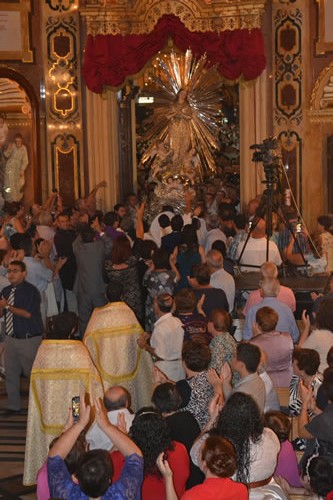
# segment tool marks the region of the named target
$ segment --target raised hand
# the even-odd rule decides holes
[[[85,394],[81,392],[80,399],[80,413],[78,423],[79,424],[81,425],[83,429],[89,424],[90,418],[90,413],[91,409],[90,405],[86,405],[85,400]]]
[[[173,477],[173,473],[169,465],[168,461],[164,458],[165,454],[163,451],[162,454],[161,452],[157,458],[156,463],[156,464],[159,470],[164,478],[168,478]]]
[[[100,400],[101,399],[96,399],[95,403],[96,413],[96,421],[99,427],[103,430],[109,426],[110,424],[107,414],[107,412],[104,406]]]
[[[220,373],[220,377],[224,383],[225,382],[231,383],[232,377],[232,371],[228,362],[225,362],[222,366]]]

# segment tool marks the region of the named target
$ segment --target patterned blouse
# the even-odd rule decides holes
[[[140,323],[143,321],[143,308],[140,283],[139,284],[137,261],[136,257],[131,256],[126,263],[128,267],[121,269],[115,269],[113,266],[112,261],[107,259],[105,262],[105,273],[109,283],[118,283],[121,285],[123,293],[123,300],[134,312]]]
[[[187,411],[191,412],[197,421],[202,431],[209,417],[208,408],[213,395],[213,389],[208,380],[207,375],[207,371],[203,371],[188,379],[177,382],[176,385],[182,396],[184,407],[179,411]]]
[[[227,362],[230,364],[236,349],[237,344],[233,337],[227,332],[226,332],[214,337],[210,344],[211,356],[211,360],[209,368],[214,368],[219,375],[223,364]],[[233,385],[239,381],[240,377],[237,372],[233,372],[232,383]]]
[[[300,379],[297,375],[293,375],[290,384],[290,388],[289,409],[292,415],[297,416],[300,414],[302,407],[302,401],[299,395],[299,387]],[[314,378],[311,384],[311,389],[312,387],[314,395],[316,398],[318,390],[322,383],[323,379],[321,374],[317,373]],[[309,410],[308,413],[311,418],[313,416],[313,412]]]
[[[169,270],[163,271],[147,270],[143,278],[143,285],[147,290],[147,295],[145,311],[146,317],[145,315],[146,324],[145,328],[147,332],[153,332],[154,323],[156,322],[157,318],[154,311],[154,298],[159,295],[163,293],[167,293],[173,296],[176,283],[176,275],[173,271]]]

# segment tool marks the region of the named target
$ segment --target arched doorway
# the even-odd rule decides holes
[[[40,201],[41,185],[41,177],[39,157],[39,140],[38,127],[39,119],[38,102],[34,90],[26,79],[19,73],[3,66],[0,70],[0,146],[1,150],[0,161],[0,190],[3,197],[6,201],[20,201],[27,207],[36,201]]]

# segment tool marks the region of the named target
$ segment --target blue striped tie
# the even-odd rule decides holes
[[[6,314],[5,321],[6,333],[8,336],[12,336],[14,332],[13,321],[13,313],[8,310],[7,309]],[[15,287],[12,287],[7,302],[9,306],[13,306],[14,305]]]

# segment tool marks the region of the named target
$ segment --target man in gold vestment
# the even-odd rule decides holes
[[[152,387],[152,369],[153,365],[150,354],[138,347],[137,338],[142,334],[142,329],[134,313],[126,303],[121,301],[121,292],[120,285],[114,283],[107,286],[106,295],[109,302],[105,307],[95,308],[88,324],[83,340],[86,345],[103,381],[104,391],[114,385],[120,385],[126,388],[131,394],[133,411],[151,403]]]
[[[23,484],[28,485],[35,484],[38,471],[47,458],[50,444],[53,439],[61,433],[68,416],[68,410],[71,405],[72,397],[85,393],[89,395],[91,405],[95,398],[103,398],[103,390],[100,376],[92,361],[88,351],[82,342],[77,340],[71,340],[69,337],[77,325],[77,318],[75,314],[70,312],[60,314],[54,318],[53,325],[47,340],[42,341],[33,364],[30,381],[27,433],[26,441]]]

